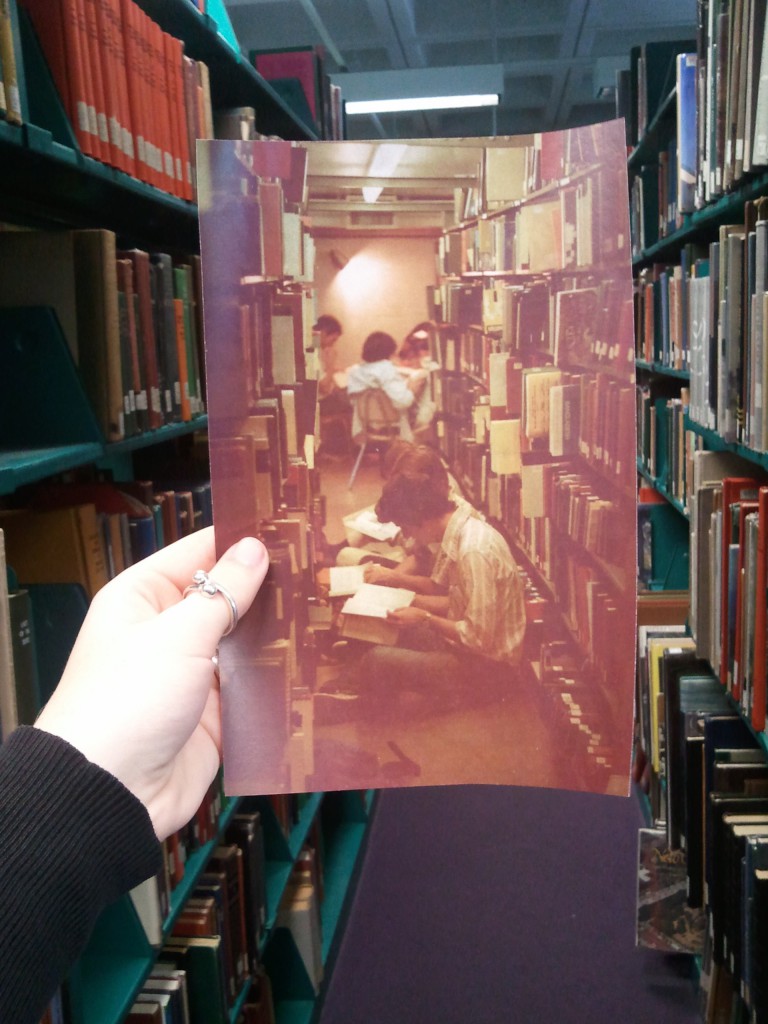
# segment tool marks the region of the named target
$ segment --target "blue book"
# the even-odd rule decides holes
[[[677,108],[677,211],[679,215],[693,212],[695,205],[697,154],[697,125],[696,95],[697,53],[680,53],[676,59]]]

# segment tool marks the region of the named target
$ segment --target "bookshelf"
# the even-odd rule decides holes
[[[637,89],[631,90],[625,115],[638,132],[632,136],[628,161],[633,202],[633,260],[635,277],[640,505],[639,538],[651,515],[661,516],[648,579],[665,582],[664,563],[689,534],[689,579],[679,591],[686,605],[675,614],[653,609],[654,594],[645,593],[638,658],[639,709],[660,701],[658,722],[640,721],[639,775],[648,800],[649,824],[672,851],[683,852],[681,913],[696,923],[702,1004],[706,1017],[761,1019],[765,1012],[759,938],[766,911],[753,895],[762,840],[755,823],[739,831],[738,815],[748,813],[743,794],[749,789],[758,803],[766,790],[745,780],[765,773],[765,683],[764,556],[766,448],[762,400],[765,340],[763,324],[765,201],[768,185],[758,112],[766,100],[761,74],[766,56],[764,9],[759,4],[739,3],[732,10],[731,31],[721,35],[728,18],[718,4],[700,6],[697,42],[672,44],[662,59],[674,90],[638,119]],[[729,746],[738,765],[729,773],[721,768],[719,748]],[[757,769],[744,769],[749,755],[757,758]]]
[[[529,580],[530,624],[540,616],[549,624],[540,647],[529,652],[529,666],[565,724],[564,741],[586,773],[610,790],[611,768],[621,762],[616,736],[610,651],[600,634],[634,586],[634,568],[611,540],[606,515],[622,517],[634,507],[633,473],[636,454],[623,444],[622,422],[631,423],[635,399],[632,384],[631,296],[615,269],[627,240],[622,213],[610,203],[620,170],[603,158],[600,133],[609,125],[521,141],[519,151],[502,156],[487,148],[483,192],[463,202],[456,225],[444,232],[438,246],[438,285],[433,296],[436,329],[432,356],[439,368],[433,383],[439,443],[466,497],[503,531]],[[501,186],[496,176],[503,163],[509,185]],[[531,649],[542,634],[531,627]],[[569,686],[579,695],[570,706]],[[591,599],[597,602],[585,617]]]
[[[19,97],[18,117],[0,118],[0,241],[5,243],[3,295],[0,299],[0,493],[3,507],[12,507],[42,486],[112,480],[129,491],[150,478],[195,490],[208,466],[204,449],[209,423],[202,400],[204,371],[198,283],[193,280],[199,246],[197,207],[177,168],[176,190],[127,172],[121,165],[83,151],[24,1],[9,0],[1,29],[11,44]],[[170,891],[151,901],[157,933],[148,932],[130,895],[107,909],[63,989],[67,1024],[117,1024],[124,1019],[162,952],[160,947],[176,929],[220,844],[235,845],[233,827],[241,816],[258,819],[265,917],[236,996],[220,1008],[223,1020],[236,1022],[261,985],[257,964],[269,965],[276,1021],[309,1020],[322,998],[309,978],[292,933],[277,919],[294,875],[312,854],[326,895],[320,907],[322,938],[317,951],[326,971],[330,969],[374,802],[372,793],[310,793],[305,795],[224,800],[219,792],[211,798],[221,813],[210,811],[173,840],[165,864],[185,865]],[[153,405],[147,348],[91,351],[111,370],[95,382],[87,376],[81,307],[74,312],[34,277],[47,257],[45,246],[19,268],[34,282],[30,292],[14,294],[5,272],[27,243],[34,247],[43,234],[67,245],[79,236],[97,240],[124,262],[135,250],[166,255],[169,268],[189,267],[194,287],[188,307],[178,291],[173,293],[174,313],[187,317],[172,339],[189,360],[187,392],[181,376],[168,382],[168,406],[160,383],[158,404]],[[182,45],[185,57],[204,66],[211,115],[230,108],[255,108],[258,132],[291,140],[316,137],[239,50],[222,3],[212,0],[203,14],[191,0],[143,0],[134,7]],[[127,301],[108,270],[88,286],[118,311],[120,345],[136,336],[139,346],[150,335],[125,327],[131,305],[138,324],[142,315],[138,287],[135,302]],[[98,402],[108,380],[118,381],[119,429],[101,413]],[[73,257],[64,294],[74,294],[82,283],[81,268]],[[2,676],[4,718],[12,680]],[[8,49],[4,51],[3,83],[9,83]],[[275,502],[283,502],[282,481],[276,481]],[[162,358],[158,335],[154,359]],[[210,137],[210,130],[198,130],[196,137]],[[120,3],[98,4],[119,11]],[[286,230],[296,230],[298,215]]]

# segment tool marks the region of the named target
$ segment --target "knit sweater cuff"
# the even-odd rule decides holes
[[[3,965],[3,994],[10,995],[5,982],[38,991],[61,978],[81,952],[101,910],[144,879],[160,871],[162,853],[146,808],[111,774],[89,761],[66,741],[33,727],[20,727],[0,749],[0,897],[5,925],[0,932],[0,961]],[[25,994],[19,990],[19,1011],[26,1002]],[[17,1018],[0,1015],[1,1019],[26,1019],[21,1011]]]

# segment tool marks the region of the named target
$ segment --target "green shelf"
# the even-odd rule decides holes
[[[690,370],[680,370],[670,367],[658,362],[650,362],[636,358],[635,362],[636,368],[643,371],[650,372],[669,377],[682,380],[690,380]]]
[[[768,172],[757,175],[750,176],[735,189],[713,201],[691,214],[685,216],[683,225],[674,232],[662,238],[652,246],[644,250],[633,262],[633,267],[637,269],[657,260],[668,259],[675,256],[681,247],[688,242],[708,237],[718,227],[723,224],[743,221],[743,207],[746,202],[765,194],[768,189]]]
[[[104,447],[101,443],[86,443],[20,451],[0,452],[0,495],[9,495],[22,486],[39,481],[53,474],[61,472],[97,461],[103,455]]]
[[[747,461],[759,466],[768,471],[768,453],[749,448],[739,443],[731,442],[725,442],[716,432],[704,427],[692,420],[686,414],[684,422],[685,427],[703,438],[708,449],[712,450],[732,452]]]
[[[204,414],[187,421],[169,424],[157,429],[128,437],[120,441],[107,444],[104,447],[103,455],[108,457],[155,445],[199,430],[207,429],[208,423],[208,416]]]
[[[328,961],[337,930],[342,918],[349,891],[350,880],[354,874],[365,836],[366,827],[364,823],[351,822],[338,825],[334,830],[332,836],[326,839],[324,862],[324,898],[321,909],[323,944],[323,963]]]

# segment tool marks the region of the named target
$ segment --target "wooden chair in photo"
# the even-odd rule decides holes
[[[385,392],[377,388],[371,388],[362,392],[354,398],[359,419],[362,425],[362,435],[359,439],[359,450],[349,478],[348,489],[352,489],[358,471],[367,448],[370,444],[387,445],[400,436],[400,413],[394,407]]]

